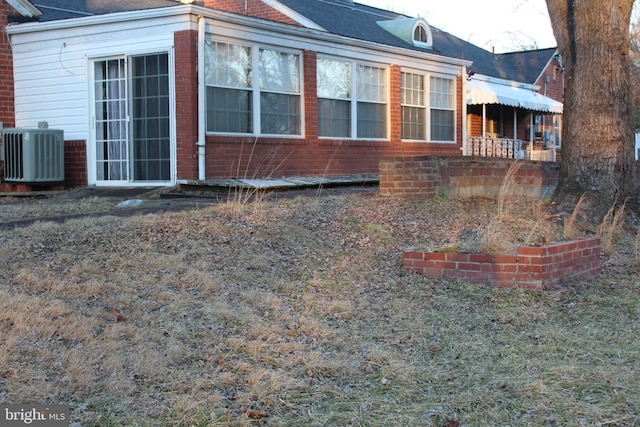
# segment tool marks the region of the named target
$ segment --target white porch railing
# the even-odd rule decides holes
[[[525,159],[529,160],[542,161],[556,161],[555,154],[555,149],[535,149],[531,151],[525,149]]]
[[[464,154],[470,156],[487,157],[511,158],[544,161],[555,161],[555,149],[539,149],[527,150],[523,148],[524,141],[505,138],[473,136],[468,136],[465,141]]]
[[[520,158],[524,157],[521,148],[521,141],[512,139],[492,137],[472,136],[468,136],[466,140],[466,146],[464,152],[466,155],[482,157]]]

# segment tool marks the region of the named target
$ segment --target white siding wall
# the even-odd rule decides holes
[[[47,121],[50,128],[64,129],[66,140],[88,139],[90,130],[90,99],[89,65],[91,59],[119,55],[170,50],[174,44],[173,32],[195,28],[186,16],[166,17],[109,24],[101,24],[65,29],[58,29],[39,33],[13,34],[12,39],[14,54],[16,127],[36,127],[39,121]]]

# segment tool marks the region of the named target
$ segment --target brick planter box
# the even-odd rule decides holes
[[[449,280],[456,280],[505,287],[515,287],[540,290],[546,289],[592,277],[601,272],[600,249],[600,238],[593,237],[535,247],[519,247],[516,255],[467,254],[461,253],[409,251],[403,252],[403,264],[407,269],[427,275],[442,277]]]

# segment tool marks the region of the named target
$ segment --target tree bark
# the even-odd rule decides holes
[[[586,194],[586,207],[590,205],[594,220],[599,220],[613,204],[619,205],[629,198],[636,208],[638,200],[634,140],[634,125],[630,84],[629,29],[633,0],[546,0],[552,26],[566,73],[566,77],[562,147],[561,151],[562,159],[559,181],[553,198],[561,206],[574,206],[581,195]]]

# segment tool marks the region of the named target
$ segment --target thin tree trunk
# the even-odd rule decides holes
[[[546,0],[554,32],[566,71],[566,77],[562,159],[559,183],[553,198],[562,205],[572,206],[581,195],[586,194],[595,214],[631,197],[637,199],[637,187],[635,167],[633,114],[629,81],[629,24],[634,0]]]

